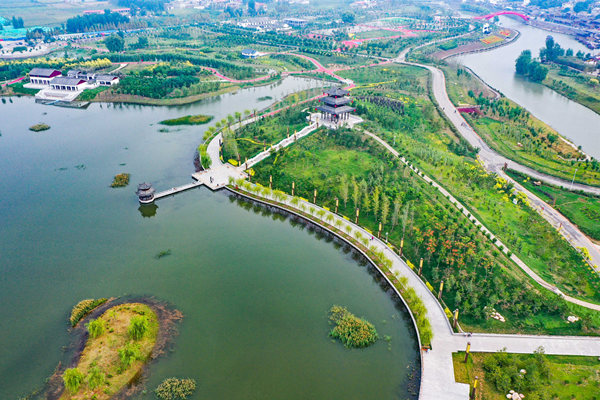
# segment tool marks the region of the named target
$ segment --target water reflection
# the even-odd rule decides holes
[[[142,204],[138,209],[143,218],[150,218],[156,216],[158,206],[154,203],[151,204]]]

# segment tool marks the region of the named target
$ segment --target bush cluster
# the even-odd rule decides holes
[[[346,308],[335,305],[330,309],[330,321],[336,325],[330,332],[330,336],[341,340],[344,345],[349,348],[353,347],[357,348],[368,347],[377,341],[378,335],[374,326],[369,322],[363,319],[357,317],[351,313]]]

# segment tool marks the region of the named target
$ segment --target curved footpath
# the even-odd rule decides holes
[[[490,334],[472,334],[471,338],[461,333],[454,333],[442,307],[435,296],[413,270],[381,240],[375,238],[369,243],[378,251],[382,251],[387,258],[392,261],[391,271],[395,274],[407,277],[408,283],[422,300],[427,310],[427,314],[433,332],[432,349],[422,354],[422,373],[419,400],[469,400],[469,385],[455,382],[452,358],[452,353],[465,350],[467,342],[471,342],[471,352],[495,352],[506,347],[507,352],[520,353],[532,353],[540,346],[544,347],[546,354],[600,356],[600,337],[545,336]],[[212,177],[209,187],[216,189],[225,187],[231,180],[245,177],[243,166],[235,167],[221,163],[218,150],[220,137],[216,136],[209,144],[208,153],[213,163],[209,170],[193,175],[196,180],[208,181]],[[343,232],[345,226],[350,226],[354,232],[359,232],[365,237],[372,236],[369,232],[336,214],[303,200],[296,205],[291,204],[292,197],[286,195],[283,201],[286,206],[301,211],[303,206],[306,210],[310,207],[326,212],[321,222],[326,227],[326,216],[330,215],[334,218],[328,226],[332,227],[337,222]],[[278,148],[284,147],[309,134],[316,129],[318,120],[296,134],[273,147]],[[253,165],[268,156],[268,149],[247,162]]]
[[[438,105],[448,119],[458,131],[472,146],[480,149],[479,157],[488,171],[495,173],[507,180],[514,183],[515,188],[526,195],[531,205],[553,226],[558,230],[574,248],[587,248],[596,272],[600,272],[600,250],[570,221],[560,213],[538,197],[527,190],[521,185],[506,174],[502,168],[506,164],[512,169],[531,176],[537,179],[559,186],[567,186],[571,184],[558,178],[540,173],[528,167],[523,166],[498,154],[488,146],[485,142],[464,119],[450,100],[446,91],[445,76],[441,70],[432,66],[417,63],[407,62],[405,59],[409,49],[405,49],[396,59],[396,62],[425,68],[431,72],[433,93]],[[577,184],[572,188],[600,195],[600,188]]]

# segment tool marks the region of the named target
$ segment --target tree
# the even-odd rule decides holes
[[[392,226],[392,230],[398,223],[399,213],[401,205],[401,201],[397,196],[394,202],[394,206],[391,219]]]
[[[382,194],[381,199],[381,221],[384,226],[387,222],[387,219],[389,214],[390,204],[389,198],[384,194]]]
[[[355,14],[351,12],[345,12],[343,13],[342,14],[342,20],[344,23],[349,24],[353,23],[355,20]]]
[[[88,385],[92,390],[103,384],[105,381],[105,375],[97,365],[96,365],[91,368],[90,369],[86,379]]]
[[[135,340],[139,340],[142,339],[146,332],[149,324],[146,316],[140,316],[135,316],[131,318],[130,324],[128,329],[128,333],[131,338]]]
[[[376,219],[377,217],[379,212],[380,200],[380,193],[378,185],[373,192],[373,197],[372,201],[373,207],[373,213]]]
[[[105,38],[103,42],[107,48],[110,52],[119,52],[123,51],[125,46],[125,42],[124,39],[117,35],[113,34],[107,38]]]
[[[347,206],[347,202],[349,194],[349,187],[347,178],[345,174],[343,174],[340,179],[340,187],[339,191],[345,207]]]
[[[355,208],[359,208],[359,202],[360,190],[358,185],[353,176],[351,179],[352,190],[353,188],[352,194],[353,204]]]
[[[63,375],[63,380],[65,387],[69,392],[74,393],[78,391],[80,386],[84,379],[84,375],[76,368],[69,368],[71,369],[66,369]]]
[[[105,328],[105,321],[99,318],[90,322],[87,327],[88,328],[89,336],[92,338],[96,338],[100,336],[104,332]]]
[[[533,61],[529,66],[529,70],[528,77],[532,80],[536,82],[542,82],[546,77],[548,72],[548,68],[542,65],[538,62],[537,61]]]
[[[22,18],[13,16],[11,22],[12,25],[14,29],[19,29],[24,28],[24,22]]]
[[[118,350],[118,353],[121,364],[119,368],[121,372],[129,368],[134,361],[142,359],[140,348],[137,344],[131,342],[128,343],[122,348]]]
[[[573,49],[570,48],[566,50],[566,56],[568,57],[572,57],[574,53]]]
[[[530,65],[532,59],[531,52],[530,50],[523,50],[518,58],[517,57],[516,64],[516,73],[522,75],[527,75],[529,71],[529,63]]]

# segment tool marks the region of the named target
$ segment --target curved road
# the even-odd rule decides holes
[[[570,183],[558,178],[542,174],[528,167],[523,166],[498,154],[486,144],[484,140],[478,135],[464,119],[450,100],[446,90],[445,77],[442,71],[436,67],[405,61],[406,55],[410,49],[403,50],[395,60],[399,63],[416,66],[427,69],[431,72],[433,93],[438,105],[451,123],[455,126],[458,131],[472,146],[480,149],[479,157],[488,170],[514,183],[516,189],[525,194],[533,207],[553,226],[558,230],[574,248],[586,248],[590,255],[591,261],[598,273],[600,269],[600,250],[570,221],[560,213],[538,197],[528,191],[521,185],[508,176],[502,168],[506,162],[511,169],[530,175],[535,178],[560,186],[568,186]],[[600,188],[583,185],[573,185],[574,188],[600,195]]]

